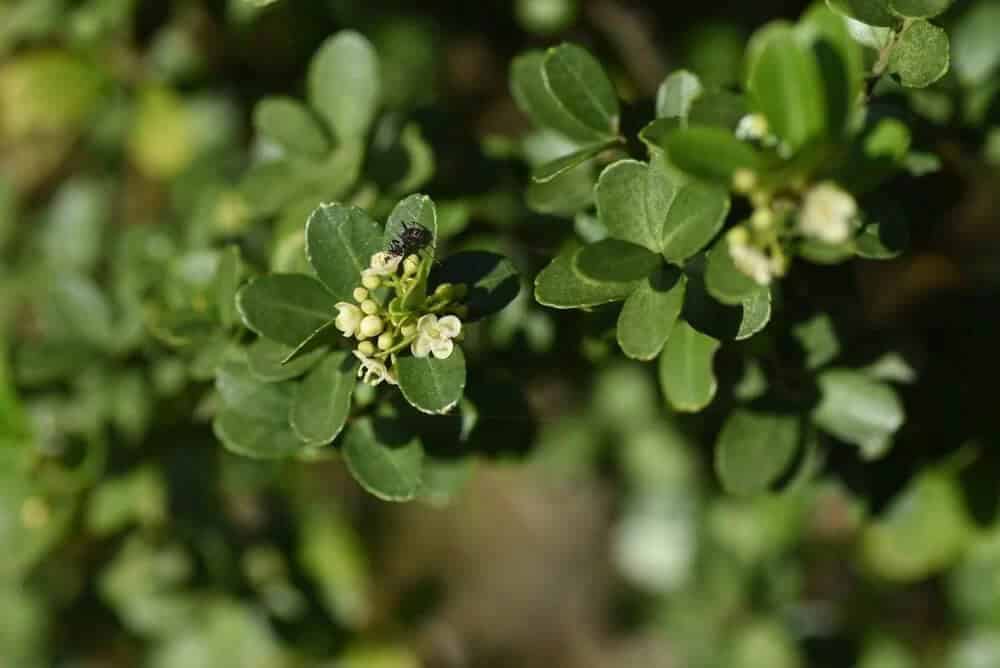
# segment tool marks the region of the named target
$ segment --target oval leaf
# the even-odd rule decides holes
[[[367,417],[353,423],[346,433],[343,449],[344,460],[352,476],[369,492],[380,499],[399,502],[413,499],[420,489],[422,462],[424,455],[421,443],[398,428],[398,424],[389,420],[376,419],[374,423]]]
[[[617,93],[599,62],[583,48],[570,44],[563,44],[548,51],[542,62],[542,73],[545,86],[563,109],[586,126],[606,136],[617,136],[619,110]]]
[[[626,300],[617,322],[617,339],[622,350],[627,356],[641,360],[651,360],[660,353],[674,326],[683,306],[686,279],[678,271],[664,268],[648,276]]]
[[[297,387],[291,407],[289,420],[293,430],[302,440],[310,444],[319,444],[332,442],[340,432],[347,420],[356,379],[357,361],[348,351],[338,351],[332,353],[313,369]]]
[[[433,414],[442,414],[447,412],[458,403],[462,396],[466,381],[466,370],[464,354],[459,346],[455,346],[451,355],[445,359],[438,359],[431,356],[424,358],[407,355],[397,358],[395,367],[398,374],[400,390],[409,403],[422,412]]]
[[[308,77],[308,94],[310,103],[327,122],[340,141],[364,137],[373,120],[379,102],[380,88],[377,54],[371,44],[359,33],[352,31],[342,31],[328,39],[320,48],[311,62]]]
[[[512,61],[510,74],[512,95],[518,107],[532,119],[537,126],[550,129],[560,133],[574,141],[587,144],[606,139],[606,133],[589,127],[572,116],[560,103],[545,85],[541,67],[546,55],[540,51],[530,51],[517,57]]]
[[[309,109],[301,103],[291,98],[274,97],[261,100],[254,109],[253,116],[254,127],[259,134],[271,140],[288,152],[315,158],[323,157],[330,149],[329,143],[323,130]]]
[[[636,289],[639,283],[637,279],[624,282],[596,281],[581,275],[575,268],[577,262],[576,257],[583,247],[571,246],[559,254],[554,260],[537,275],[535,282],[535,298],[541,304],[555,308],[579,308],[599,305],[623,300]]]
[[[661,385],[668,402],[677,410],[688,412],[699,411],[710,403],[716,392],[717,384],[713,368],[714,356],[720,345],[719,341],[696,330],[683,320],[679,320],[674,326],[659,358],[659,374]]]
[[[296,347],[335,317],[334,297],[325,290],[319,282],[309,276],[300,274],[272,274],[252,280],[237,293],[237,308],[245,325],[257,334],[288,346]]]
[[[320,205],[310,216],[306,224],[306,251],[308,259],[319,279],[338,300],[352,301],[352,292],[360,283],[362,270],[369,266],[372,255],[382,249],[382,232],[378,224],[362,209],[334,203]]]
[[[948,70],[950,59],[950,46],[947,34],[943,29],[923,20],[917,20],[912,22],[900,36],[893,48],[890,57],[888,71],[899,78],[902,85],[909,87],[926,87],[943,77]]]
[[[903,407],[896,393],[891,386],[873,379],[861,372],[847,369],[833,369],[823,373],[817,378],[822,398],[813,411],[812,418],[819,427],[841,440],[858,446],[864,456],[870,459],[878,458],[887,452],[893,435],[903,423],[904,417]]]
[[[727,419],[719,435],[715,450],[715,468],[724,489],[731,494],[749,495],[766,491],[790,466],[798,448],[800,437],[800,422],[797,416],[774,413],[765,413],[740,409],[733,412]]]

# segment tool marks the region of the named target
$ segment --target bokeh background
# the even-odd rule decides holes
[[[37,666],[195,668],[371,667],[1000,668],[1000,465],[997,399],[1000,272],[998,54],[972,80],[952,75],[931,90],[891,94],[884,103],[905,109],[918,146],[941,157],[941,171],[888,186],[909,214],[912,250],[895,262],[797,268],[787,282],[779,318],[794,324],[828,312],[841,357],[853,365],[881,364],[898,383],[908,418],[887,458],[871,463],[845,444],[827,443],[816,473],[791,479],[781,492],[747,499],[725,496],[712,475],[712,446],[724,411],[677,417],[666,408],[650,368],[625,362],[607,337],[607,313],[550,312],[532,303],[527,290],[483,335],[489,355],[469,386],[510,400],[489,402],[467,447],[474,456],[437,471],[453,482],[409,505],[381,503],[357,487],[339,461],[254,462],[224,452],[211,432],[212,388],[196,353],[176,354],[147,328],[150,296],[170,302],[173,280],[200,268],[170,264],[184,250],[240,237],[249,258],[281,254],[281,227],[253,225],[238,182],[257,150],[250,121],[254,103],[266,95],[302,95],[309,59],[325,38],[343,28],[357,29],[375,44],[381,60],[385,114],[375,136],[415,123],[432,155],[420,188],[447,206],[452,245],[503,247],[530,277],[573,230],[572,222],[536,213],[523,200],[529,171],[514,146],[530,129],[508,94],[508,63],[519,51],[572,39],[599,55],[626,101],[622,127],[630,137],[652,115],[654,93],[666,74],[684,66],[715,86],[738,85],[745,39],[766,20],[797,17],[807,3],[788,1],[674,3],[631,0],[401,0],[1,0],[0,5],[0,608],[0,668]],[[1000,1],[960,0],[943,19],[957,50],[976,29],[1000,29]],[[722,394],[738,393],[746,378],[738,350],[719,359]],[[770,342],[793,358],[798,352],[787,329],[774,324]],[[391,173],[397,156],[376,146],[368,160]],[[112,311],[110,332],[86,315],[103,309]]]

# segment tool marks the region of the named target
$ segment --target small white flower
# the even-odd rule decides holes
[[[365,355],[358,350],[354,350],[353,354],[359,361],[361,365],[358,370],[358,377],[362,378],[363,382],[373,386],[377,386],[384,381],[392,385],[397,385],[398,381],[390,368],[389,370],[383,362]]]
[[[755,141],[762,140],[767,136],[769,128],[766,118],[761,114],[749,114],[743,116],[740,120],[736,129],[735,134],[738,139],[745,141]]]
[[[417,338],[411,345],[411,350],[414,356],[422,358],[432,354],[438,359],[444,359],[450,356],[454,348],[453,339],[461,332],[461,321],[455,315],[450,315],[439,318],[433,314],[428,314],[421,317],[417,323]]]
[[[823,182],[811,188],[804,197],[799,216],[800,231],[805,235],[830,244],[844,243],[850,236],[852,225],[857,214],[857,203],[851,195],[831,182]]]
[[[396,272],[399,265],[402,260],[401,256],[388,253],[383,251],[373,254],[370,260],[370,267],[364,271],[377,276],[383,276],[393,274]]]
[[[734,264],[738,270],[748,276],[758,284],[764,286],[769,285],[775,272],[774,264],[764,252],[746,243],[735,243],[730,237],[729,252]]]
[[[344,337],[351,337],[356,333],[364,316],[360,308],[356,305],[345,302],[338,302],[335,306],[339,310],[334,323],[336,328],[343,333]]]

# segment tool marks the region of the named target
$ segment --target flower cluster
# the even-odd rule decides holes
[[[785,188],[778,193],[759,186],[757,175],[748,170],[737,170],[733,178],[733,190],[749,197],[754,209],[749,219],[731,230],[727,236],[730,255],[736,268],[761,285],[768,285],[773,279],[784,275],[790,262],[788,250],[796,240],[813,241],[831,245],[840,245],[849,241],[859,226],[859,215],[857,204],[853,196],[831,181]]]
[[[397,356],[408,351],[416,357],[448,358],[454,350],[453,339],[460,338],[466,307],[459,302],[467,293],[466,285],[445,283],[438,285],[431,295],[425,294],[427,275],[431,258],[422,259],[415,254],[404,257],[379,251],[371,257],[369,266],[362,271],[359,285],[353,291],[354,302],[338,302],[334,325],[344,336],[359,341],[353,353],[360,362],[359,375],[366,383],[377,385],[384,381],[393,385],[399,384],[394,364]]]

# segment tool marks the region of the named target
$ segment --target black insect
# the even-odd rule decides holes
[[[403,229],[396,238],[392,239],[389,244],[386,252],[391,255],[403,257],[419,252],[428,246],[432,240],[432,234],[428,229],[418,223],[409,224],[405,222],[402,223]]]

